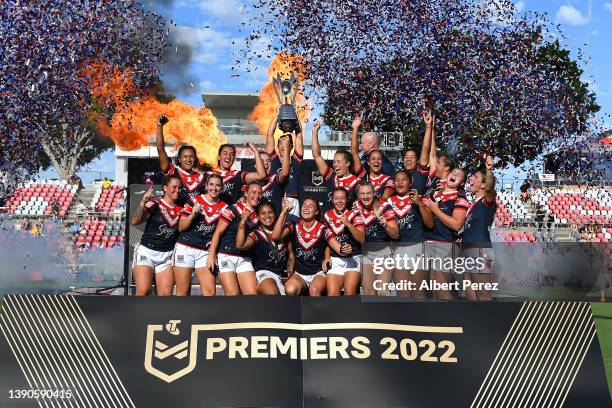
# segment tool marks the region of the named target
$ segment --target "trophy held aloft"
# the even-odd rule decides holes
[[[295,104],[298,88],[298,81],[293,72],[288,80],[282,80],[279,73],[276,78],[273,79],[273,87],[279,103],[278,126],[284,132],[291,132],[299,129],[299,120],[295,108]]]

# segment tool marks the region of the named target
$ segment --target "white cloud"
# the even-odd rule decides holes
[[[521,12],[525,7],[525,1],[519,1],[515,4],[515,8],[517,12]]]
[[[584,15],[577,9],[570,5],[562,5],[558,11],[557,10],[556,19],[560,22],[566,23],[573,26],[578,26],[583,25],[589,22],[589,17]]]
[[[611,14],[612,12],[612,3],[610,3],[608,2],[604,4],[604,6]]]

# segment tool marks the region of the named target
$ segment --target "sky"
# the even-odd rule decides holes
[[[173,86],[175,95],[181,100],[196,106],[202,105],[202,93],[208,91],[220,92],[224,91],[258,93],[267,80],[266,71],[272,56],[264,54],[248,72],[244,69],[237,72],[231,69],[235,59],[234,54],[239,49],[244,37],[239,29],[243,20],[242,5],[245,0],[143,0],[146,6],[154,8],[176,24],[173,35],[180,47],[175,56],[179,64],[168,64],[163,79]],[[602,109],[600,116],[605,128],[612,128],[612,66],[612,0],[514,0],[516,8],[522,13],[530,11],[546,12],[550,20],[559,24],[566,37],[565,44],[575,58],[579,48],[588,59],[584,65],[584,80],[588,81]],[[84,169],[101,172],[108,177],[114,170],[114,157],[111,150]],[[316,116],[318,110],[316,106],[312,116]],[[179,77],[180,84],[175,83]]]

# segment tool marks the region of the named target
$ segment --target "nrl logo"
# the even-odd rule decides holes
[[[318,170],[312,172],[312,181],[313,185],[318,187],[322,185],[324,181],[324,178]]]
[[[178,326],[182,320],[170,320],[166,325],[148,325],[147,332],[144,366],[147,372],[168,383],[172,382],[191,372],[196,367],[197,342],[197,338],[188,339],[171,346],[163,342],[159,337],[163,337],[166,342],[180,335],[181,332]]]

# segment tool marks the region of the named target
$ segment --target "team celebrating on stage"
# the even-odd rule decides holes
[[[422,282],[450,283],[464,279],[481,284],[491,283],[490,257],[491,241],[489,232],[496,210],[496,196],[492,156],[484,156],[485,165],[469,174],[448,155],[436,153],[435,118],[431,111],[424,111],[425,132],[420,149],[411,147],[404,150],[400,168],[396,169],[380,149],[378,134],[366,131],[359,140],[361,115],[356,116],[352,125],[351,150],[336,150],[331,165],[322,157],[318,134],[322,122],[315,121],[312,128],[312,153],[317,169],[325,181],[328,196],[321,204],[315,197],[302,196],[299,175],[304,153],[304,139],[301,129],[284,133],[276,143],[274,135],[279,123],[277,116],[271,121],[264,149],[260,151],[253,143],[248,143],[255,157],[255,172],[233,170],[236,154],[234,145],[226,144],[219,147],[217,168],[210,171],[200,170],[195,147],[181,145],[174,165],[166,154],[163,128],[168,119],[162,115],[158,121],[156,143],[163,179],[163,197],[155,198],[151,190],[145,193],[131,220],[133,225],[146,223],[142,238],[133,255],[133,272],[137,295],[150,295],[154,281],[157,295],[190,295],[193,273],[197,279],[204,296],[215,296],[217,278],[225,295],[363,295],[389,295],[390,291],[381,282],[411,282],[411,290],[397,290],[396,295],[419,298],[454,299],[458,291],[444,289],[426,290]],[[412,269],[393,267],[375,268],[380,261],[397,255],[417,260],[477,258],[486,260],[459,273],[447,262],[415,262]],[[470,287],[464,291],[467,300],[491,300],[490,290],[475,290]]]

